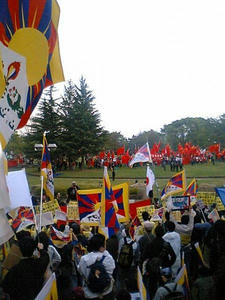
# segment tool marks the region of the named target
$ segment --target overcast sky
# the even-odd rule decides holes
[[[185,117],[218,117],[225,112],[225,1],[191,0],[186,1],[178,0],[58,0],[61,10],[59,33],[61,56],[66,80],[72,79],[77,84],[82,74],[86,79],[88,84],[96,98],[96,106],[101,115],[102,123],[105,128],[110,131],[120,131],[124,136],[129,137],[142,131],[155,130],[159,131],[164,125]]]

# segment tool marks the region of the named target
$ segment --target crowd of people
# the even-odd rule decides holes
[[[98,232],[98,227],[88,227],[76,222],[71,222],[67,224],[56,224],[45,227],[38,234],[27,229],[16,233],[14,238],[10,242],[10,248],[9,253],[2,263],[1,299],[22,300],[34,299],[51,273],[55,272],[57,281],[58,295],[59,299],[110,299],[141,299],[138,286],[137,273],[139,272],[150,300],[171,299],[191,299],[195,300],[222,299],[225,294],[224,282],[225,278],[225,222],[222,218],[213,223],[208,218],[207,210],[200,210],[195,206],[183,212],[179,223],[168,208],[161,222],[151,222],[151,217],[145,210],[142,214],[143,221],[134,224],[132,221],[121,224],[120,229],[108,239]],[[55,244],[51,237],[51,226],[65,234],[70,234],[70,241],[60,246]],[[185,262],[189,283],[185,288],[176,282],[176,277]],[[201,250],[202,258],[197,251],[196,244],[197,242]]]

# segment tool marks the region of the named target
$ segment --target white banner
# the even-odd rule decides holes
[[[0,245],[1,245],[8,241],[14,234],[14,233],[11,227],[8,222],[8,220],[6,216],[5,211],[2,209],[0,209]]]
[[[41,226],[45,226],[49,225],[54,224],[54,221],[52,212],[45,212],[47,213],[42,213],[41,218]],[[37,228],[39,228],[40,224],[40,214],[37,214],[36,217]]]
[[[6,178],[9,191],[10,201],[10,206],[8,209],[9,211],[19,207],[21,206],[28,207],[33,207],[29,188],[25,171],[25,169],[22,170],[9,172],[7,177]]]

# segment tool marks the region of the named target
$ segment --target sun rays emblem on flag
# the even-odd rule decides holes
[[[31,113],[35,107],[41,95],[43,89],[53,83],[50,68],[50,63],[57,40],[57,32],[56,27],[58,24],[54,24],[52,18],[52,10],[56,9],[57,5],[55,1],[43,0],[1,0],[0,25],[0,40],[5,46],[24,57],[26,60],[26,67],[28,84],[29,88],[28,91],[25,111],[18,127],[20,128],[25,125]],[[11,78],[15,77],[19,69],[19,62],[16,62],[10,69]],[[0,77],[0,84],[2,87],[6,86],[6,78]]]
[[[99,212],[101,204],[101,188],[100,190],[96,189],[97,190],[92,190],[86,191],[78,190],[78,195],[77,193],[78,201],[78,205],[80,218],[81,222],[92,223],[98,223],[100,219],[100,214]]]

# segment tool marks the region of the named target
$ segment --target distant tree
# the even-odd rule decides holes
[[[143,146],[148,141],[150,149],[152,147],[154,143],[161,143],[161,145],[164,145],[164,138],[163,134],[153,130],[149,130],[151,131],[145,131],[140,133],[136,136],[133,136],[133,137],[129,139],[129,146],[131,150],[134,150],[135,148]]]
[[[11,138],[8,143],[5,149],[5,152],[9,154],[11,154],[11,153],[15,155],[22,154],[24,153],[25,145],[24,137],[20,134],[18,132],[14,132],[14,133],[11,137]]]
[[[80,86],[74,85],[71,80],[65,88],[63,98],[60,104],[60,118],[62,122],[62,131],[63,133],[61,138],[62,142],[62,151],[70,160],[80,157],[84,157],[88,154],[97,154],[102,148],[106,138],[106,133],[101,125],[100,115],[98,111],[96,110],[94,102],[95,98],[89,89],[85,79],[82,76],[78,85]]]
[[[184,145],[186,142],[190,142],[195,145],[198,145],[203,148],[210,144],[210,141],[213,140],[216,134],[216,127],[215,120],[211,119],[197,118],[186,118],[175,121],[168,125],[164,125],[163,129],[161,131],[165,136],[167,142],[171,145],[173,149],[176,149],[177,145],[180,143]]]
[[[61,122],[60,117],[57,110],[57,101],[60,99],[53,96],[56,91],[53,85],[44,92],[42,97],[39,102],[37,113],[31,119],[26,128],[25,140],[27,144],[26,152],[28,156],[40,156],[40,152],[34,155],[34,145],[37,143],[42,144],[43,136],[44,131],[48,131],[47,137],[48,143],[53,143],[57,144],[58,148],[56,151],[60,152],[58,143],[60,143],[61,133],[62,135],[61,128]]]
[[[115,151],[120,147],[124,145],[125,145],[125,149],[127,149],[128,145],[127,139],[119,132],[107,132],[106,139],[106,141],[104,145],[104,150],[113,150]]]

